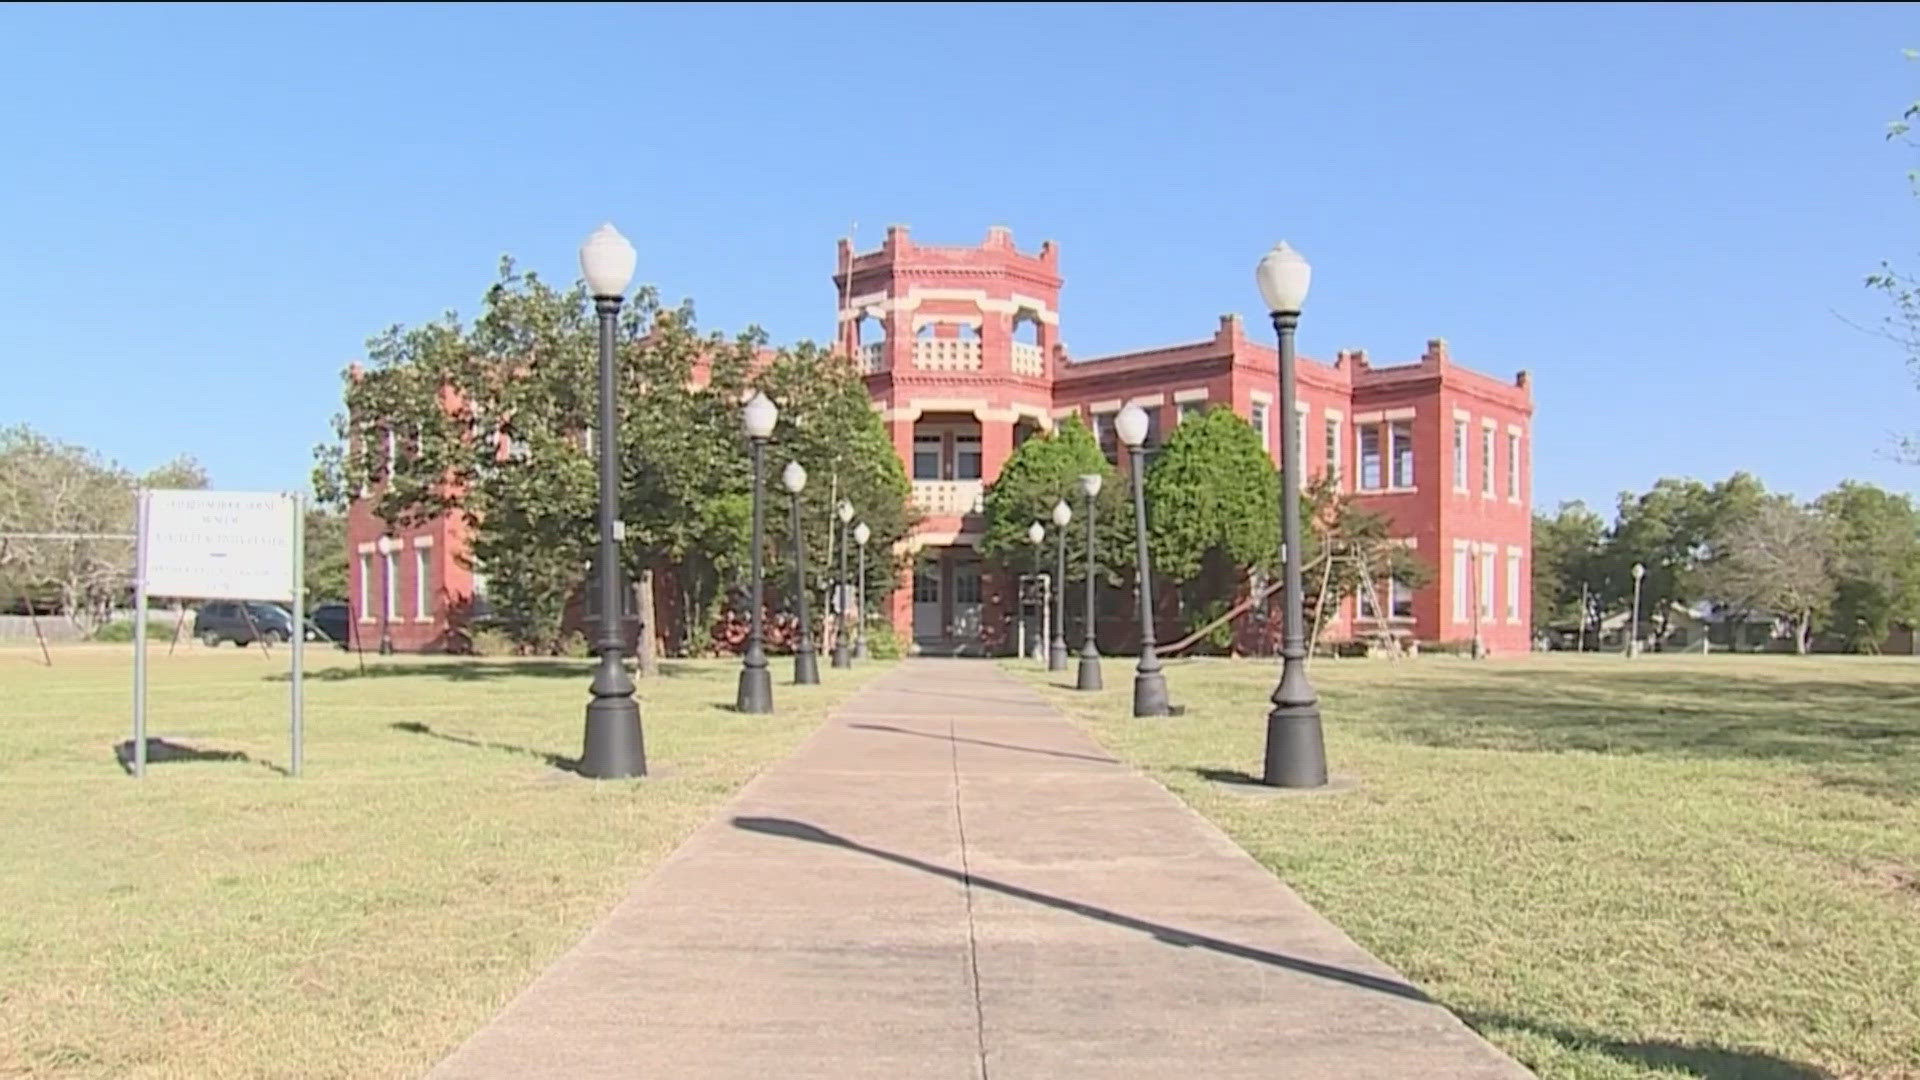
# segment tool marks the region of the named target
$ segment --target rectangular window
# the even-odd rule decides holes
[[[373,617],[370,604],[372,569],[372,558],[369,554],[361,553],[358,558],[358,569],[357,606],[360,619],[369,621]]]
[[[1338,484],[1341,474],[1341,419],[1329,416],[1325,421],[1325,470],[1328,477]]]
[[[1494,470],[1495,430],[1490,426],[1485,426],[1482,432],[1481,488],[1483,496],[1492,497],[1494,493]]]
[[[1491,544],[1483,547],[1480,557],[1479,575],[1481,616],[1489,620],[1494,616],[1495,602],[1495,553]]]
[[[430,548],[417,548],[413,551],[415,556],[414,599],[414,613],[417,620],[428,620],[432,614],[431,606],[432,594],[431,557],[432,552]]]
[[[913,478],[917,480],[940,480],[940,462],[942,446],[942,439],[939,435],[923,436],[914,437]]]
[[[1468,460],[1468,422],[1457,418],[1454,423],[1453,438],[1453,485],[1456,491],[1463,492],[1468,490],[1469,467]]]
[[[1372,581],[1360,587],[1358,597],[1358,611],[1360,619],[1379,621],[1378,600],[1375,594],[1377,586]]]
[[[384,605],[382,615],[396,614],[398,609],[397,598],[396,563],[395,553],[389,552],[382,558],[383,582],[383,597]]]
[[[1117,462],[1119,454],[1119,446],[1116,432],[1114,428],[1115,413],[1096,413],[1092,415],[1094,431],[1097,443],[1104,457],[1111,463]]]
[[[1521,570],[1521,553],[1515,549],[1507,552],[1505,614],[1509,621],[1518,622],[1520,614]]]
[[[939,602],[939,569],[937,565],[926,563],[916,567],[913,583],[913,601],[917,604],[931,604]]]
[[[1360,485],[1361,490],[1378,490],[1384,486],[1382,449],[1381,445],[1382,425],[1370,423],[1359,427]]]
[[[1288,449],[1290,454],[1295,455],[1299,463],[1299,473],[1303,482],[1307,474],[1307,464],[1304,450],[1308,409],[1303,406],[1296,409],[1291,430],[1291,439]]]
[[[1143,407],[1148,420],[1147,432],[1143,444],[1144,448],[1155,448],[1163,445],[1164,440],[1162,416],[1165,410],[1162,406]]]
[[[1507,438],[1507,495],[1510,500],[1518,501],[1520,497],[1520,434],[1509,432]]]
[[[1390,609],[1392,617],[1398,619],[1413,618],[1413,590],[1404,582],[1395,577],[1389,579]]]
[[[983,457],[981,436],[977,434],[963,434],[955,437],[955,463],[954,480],[978,480],[982,478]]]
[[[1453,554],[1452,581],[1452,611],[1454,623],[1462,623],[1468,620],[1470,591],[1469,568],[1469,552],[1464,546],[1455,548]]]
[[[955,604],[972,605],[982,603],[982,577],[978,567],[970,565],[955,566],[953,574]]]
[[[1412,420],[1400,420],[1389,423],[1389,438],[1392,461],[1391,485],[1395,488],[1403,489],[1415,487],[1413,429]]]
[[[1208,404],[1204,399],[1194,401],[1185,401],[1178,403],[1178,423],[1186,423],[1189,419],[1199,417],[1205,410]]]
[[[1255,401],[1250,406],[1250,422],[1259,437],[1263,448],[1271,452],[1271,442],[1268,424],[1268,405],[1264,402]]]

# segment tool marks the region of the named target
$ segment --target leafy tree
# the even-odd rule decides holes
[[[1359,507],[1353,494],[1343,492],[1332,478],[1322,474],[1302,492],[1305,539],[1303,558],[1304,608],[1311,638],[1318,639],[1319,629],[1344,600],[1360,598],[1372,584],[1373,602],[1384,608],[1390,603],[1388,581],[1397,579],[1410,588],[1419,588],[1432,579],[1432,570],[1410,550],[1394,540],[1392,523],[1386,515]],[[1279,633],[1278,592],[1271,597],[1270,636]]]
[[[1533,575],[1532,621],[1535,631],[1564,622],[1591,622],[1595,604],[1604,593],[1605,524],[1602,518],[1579,501],[1561,503],[1553,515],[1535,513],[1532,527]]]
[[[146,474],[140,481],[142,487],[153,489],[192,490],[205,490],[209,485],[209,477],[204,467],[191,455],[182,454]]]
[[[316,506],[307,508],[304,523],[305,588],[309,603],[345,600],[348,588],[348,560],[345,516],[329,507]]]
[[[1278,558],[1278,474],[1256,430],[1229,408],[1215,407],[1182,422],[1153,460],[1144,480],[1150,515],[1148,533],[1154,571],[1179,588],[1182,611],[1190,628],[1216,616],[1238,597],[1254,570],[1271,567]]]
[[[1718,551],[1702,572],[1704,589],[1732,612],[1762,614],[1787,619],[1794,628],[1797,652],[1806,653],[1814,621],[1825,613],[1834,595],[1832,530],[1829,521],[1786,496],[1768,496],[1759,501],[1750,512],[1743,509],[1716,545]]]
[[[1033,435],[1014,450],[982,497],[985,522],[980,548],[984,556],[1017,572],[1028,572],[1033,555],[1027,532],[1031,523],[1040,522],[1047,531],[1045,556],[1049,574],[1053,565],[1056,529],[1051,516],[1054,505],[1064,497],[1072,508],[1075,517],[1065,532],[1070,579],[1082,575],[1086,557],[1084,507],[1079,478],[1087,473],[1102,476],[1102,489],[1096,500],[1097,562],[1110,584],[1120,584],[1133,565],[1134,523],[1128,481],[1104,458],[1091,431],[1077,415],[1063,418],[1051,432]]]
[[[1874,652],[1896,622],[1912,622],[1920,617],[1920,517],[1908,496],[1894,494],[1869,484],[1849,482],[1817,499],[1815,506],[1828,519],[1834,535],[1834,591],[1828,627],[1851,651]]]
[[[768,451],[769,536],[777,542],[769,566],[779,574],[769,582],[769,594],[784,596],[790,591],[792,542],[788,500],[778,478],[788,461],[799,461],[810,474],[802,499],[802,521],[817,614],[826,610],[823,603],[837,569],[838,521],[834,511],[839,498],[848,500],[871,531],[866,586],[872,604],[894,590],[905,567],[892,554],[920,519],[911,502],[911,484],[885,424],[873,407],[864,380],[847,358],[807,341],[779,351],[754,381],[780,408],[780,422]]]

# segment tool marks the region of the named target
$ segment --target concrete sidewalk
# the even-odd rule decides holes
[[[1525,1078],[1531,1075],[1346,937],[1217,830],[1152,781],[1115,762],[1025,685],[982,661],[913,660],[862,690],[788,760],[752,782],[723,815],[697,832],[585,938],[432,1072],[433,1078],[782,1077],[990,1078],[1155,1077]]]

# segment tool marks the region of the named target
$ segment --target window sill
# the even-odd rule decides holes
[[[427,624],[431,624],[436,621],[434,617],[430,616],[424,617],[415,617],[412,621],[415,625]]]
[[[1419,488],[1415,486],[1375,488],[1357,488],[1353,493],[1359,495],[1397,495],[1418,494]]]

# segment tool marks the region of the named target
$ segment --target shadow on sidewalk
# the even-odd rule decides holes
[[[468,746],[539,758],[553,768],[568,772],[577,772],[579,767],[578,759],[510,744],[488,742],[472,738],[439,732],[421,722],[396,722],[388,726],[395,730],[424,735],[437,739]]]
[[[848,727],[854,729],[885,732],[914,736],[941,741],[961,742],[976,745],[1013,751],[1106,764],[1120,764],[1117,760],[1106,757],[1017,745],[953,735],[943,735],[906,729],[889,725],[865,723],[849,723]]]
[[[1258,949],[1146,921],[1101,908],[921,861],[911,857],[860,844],[806,823],[781,818],[735,817],[732,824],[743,830],[848,849],[937,876],[1150,935],[1159,942],[1178,947],[1196,947],[1423,1003],[1434,1003],[1422,990],[1405,982]]]

